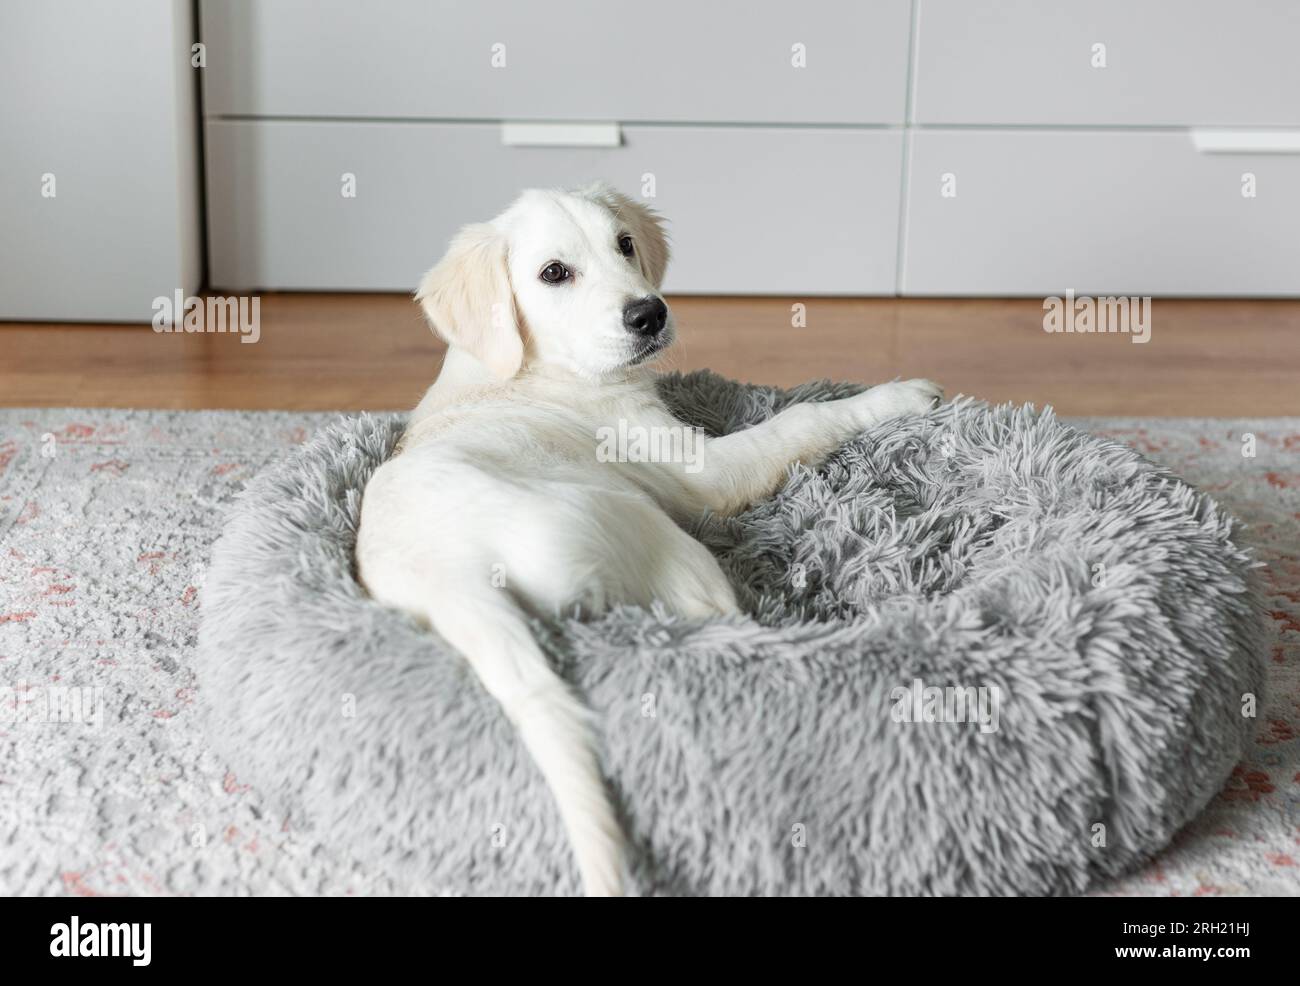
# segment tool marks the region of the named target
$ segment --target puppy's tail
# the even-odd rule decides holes
[[[599,767],[591,715],[551,666],[532,635],[525,617],[504,589],[490,592],[444,596],[426,614],[434,628],[465,657],[487,690],[502,706],[551,790],[575,854],[584,889],[588,896],[621,896],[625,870],[625,842]]]

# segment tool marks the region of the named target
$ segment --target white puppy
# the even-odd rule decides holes
[[[592,715],[551,667],[530,633],[527,614],[550,617],[578,606],[591,613],[615,603],[646,605],[657,599],[686,620],[737,614],[733,589],[712,554],[677,525],[707,510],[730,515],[776,491],[794,462],[816,463],[852,436],[888,417],[923,412],[942,397],[939,386],[922,380],[884,384],[852,398],[790,407],[763,424],[726,437],[703,439],[693,455],[597,455],[611,434],[670,435],[684,439],[659,444],[681,453],[692,439],[656,395],[653,373],[641,365],[672,343],[674,324],[658,291],[669,258],[665,238],[654,213],[600,184],[580,192],[528,191],[494,221],[464,228],[416,292],[428,319],[450,346],[441,374],[415,410],[396,454],[376,471],[365,490],[357,551],[360,578],[374,598],[428,623],[465,658],[510,718],[553,793],[588,895],[620,894],[625,877],[625,842],[601,774]]]

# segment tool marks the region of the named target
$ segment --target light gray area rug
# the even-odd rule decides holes
[[[226,504],[248,479],[335,415],[86,411],[5,411],[0,416],[0,681],[11,710],[0,724],[0,891],[11,893],[278,893],[460,892],[460,886],[414,887],[358,858],[326,833],[297,830],[205,744],[196,723],[193,655],[209,551]],[[1248,524],[1246,536],[1259,554],[1269,613],[1269,699],[1248,757],[1209,806],[1149,868],[1105,886],[1101,892],[1140,894],[1296,893],[1300,754],[1300,685],[1296,671],[1300,648],[1300,421],[1255,421],[1091,421],[1078,423],[1125,441],[1207,491]],[[47,722],[50,702],[61,708],[73,722]],[[1254,456],[1241,454],[1253,435]]]

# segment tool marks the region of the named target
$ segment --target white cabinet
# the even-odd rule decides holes
[[[923,295],[1060,295],[1067,289],[1090,295],[1292,295],[1300,293],[1300,154],[1250,152],[1249,143],[1235,153],[1218,153],[1222,140],[1201,141],[1188,131],[958,130],[923,129],[911,134],[906,233],[901,284],[903,293]]]
[[[1300,126],[1300,4],[1290,0],[1004,0],[918,0],[918,52],[914,67],[914,121],[920,124],[1162,126]]]
[[[681,293],[1051,295],[1069,288],[1097,294],[1300,295],[1300,153],[1300,83],[1300,4],[1289,0],[1002,0],[881,0],[872,3],[662,0],[650,7],[585,0],[462,2],[455,0],[201,0],[205,71],[210,281],[221,288],[410,290],[459,225],[495,215],[522,188],[606,178],[669,218],[675,256],[666,288]],[[554,146],[509,146],[501,137],[504,124],[553,127]],[[603,125],[602,139],[586,147],[561,136],[578,125]],[[356,198],[340,194],[344,174],[356,176]],[[945,174],[954,176],[956,196],[941,194]]]
[[[0,318],[38,320],[150,321],[153,298],[198,290],[202,272],[196,68],[191,68],[192,6],[183,0],[141,0],[121,7],[90,0],[11,0],[0,8]]]
[[[460,225],[496,215],[525,187],[572,186],[603,177],[662,212],[670,223],[674,255],[666,288],[681,293],[889,294],[895,291],[911,2],[902,0],[847,5],[834,1],[662,0],[650,9],[589,0],[472,4],[447,0],[204,1],[202,23],[210,61],[205,77],[211,283],[220,288],[411,290]],[[553,146],[507,146],[503,124],[553,128]],[[589,147],[561,136],[583,121],[604,123],[613,138]],[[355,176],[356,197],[341,195],[343,174]]]
[[[202,5],[204,39],[211,55],[205,79],[206,113],[216,116],[271,116],[445,120],[557,119],[633,122],[714,122],[899,124],[903,121],[911,0],[845,3],[834,0],[657,0],[652,4],[622,4],[601,0],[494,0],[487,2],[444,0],[206,0]]]
[[[150,320],[153,298],[197,290],[202,276],[197,86],[202,79],[208,284],[216,289],[411,290],[459,225],[493,216],[523,188],[608,179],[668,217],[675,256],[666,288],[677,293],[1047,295],[1070,288],[1093,293],[1300,296],[1300,4],[1292,0],[881,0],[853,5],[832,0],[663,0],[649,7],[598,0],[493,0],[200,0],[198,26],[188,0],[141,0],[121,10],[88,0],[0,4],[0,318]],[[189,62],[196,27],[206,48],[204,69]],[[520,128],[542,128],[525,147],[502,137]]]
[[[222,204],[210,211],[211,281],[216,288],[411,290],[460,225],[492,217],[523,187],[572,185],[603,177],[666,215],[674,254],[666,288],[681,293],[892,294],[895,278],[902,136],[898,130],[764,127],[625,126],[615,147],[506,146],[500,124],[285,121],[212,121],[207,128],[209,201]],[[652,180],[654,197],[642,195]]]

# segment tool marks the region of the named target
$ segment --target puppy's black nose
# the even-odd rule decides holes
[[[655,335],[663,329],[668,315],[668,308],[662,300],[656,297],[647,297],[627,303],[623,311],[623,323],[628,331],[637,335],[646,336]]]

